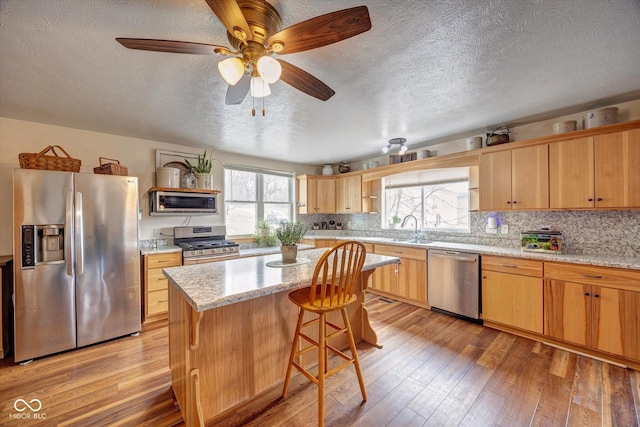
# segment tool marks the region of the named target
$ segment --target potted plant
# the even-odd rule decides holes
[[[185,161],[189,168],[196,174],[197,180],[197,188],[201,189],[212,190],[213,188],[213,177],[211,173],[212,167],[212,159],[213,149],[207,159],[207,151],[205,150],[202,156],[197,154],[197,162],[194,166],[187,158]]]
[[[400,224],[402,220],[399,216],[395,215],[391,218],[391,228],[397,228],[399,224]]]
[[[256,227],[256,231],[254,235],[254,239],[256,243],[260,246],[269,246],[269,247],[277,245],[277,239],[274,233],[273,225],[270,221],[263,219],[258,221]]]
[[[285,264],[294,263],[296,262],[297,252],[297,245],[302,239],[307,230],[306,225],[298,222],[292,222],[282,221],[276,231],[276,236],[281,243],[282,262]]]

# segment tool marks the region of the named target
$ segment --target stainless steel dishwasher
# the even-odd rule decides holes
[[[428,250],[428,303],[436,310],[463,317],[479,322],[480,300],[479,275],[480,256],[476,254],[445,250]]]

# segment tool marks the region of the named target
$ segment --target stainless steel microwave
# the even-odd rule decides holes
[[[216,194],[174,191],[152,191],[150,196],[150,215],[194,215],[217,214],[217,201]]]

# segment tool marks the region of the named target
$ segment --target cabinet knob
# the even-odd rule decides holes
[[[598,294],[594,294],[594,298],[598,298],[601,296]]]
[[[593,198],[589,198],[588,200],[589,202],[593,201]]]
[[[514,204],[516,204],[518,202],[514,200],[513,203]]]
[[[487,279],[487,276],[482,276],[483,279]]]
[[[584,295],[586,296],[590,296],[590,293],[589,292],[585,292]]]
[[[511,201],[507,201],[507,204],[511,204]]]
[[[597,201],[603,201],[603,199],[601,198],[597,198]]]

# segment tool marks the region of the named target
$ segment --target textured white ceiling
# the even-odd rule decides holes
[[[446,137],[478,134],[491,125],[574,112],[640,97],[640,0],[270,0],[282,17],[284,27],[343,8],[368,5],[373,29],[356,37],[326,47],[281,57],[319,78],[337,92],[328,102],[320,101],[279,82],[272,86],[272,95],[265,99],[266,117],[251,117],[251,96],[238,106],[224,105],[226,85],[217,72],[218,57],[127,50],[115,41],[116,37],[172,39],[229,46],[224,28],[203,0],[0,0],[0,116],[192,146],[213,146],[220,150],[311,164],[352,160],[379,154],[380,147],[391,137],[405,137],[410,147],[436,142]],[[256,110],[263,108],[260,100],[256,100]]]

